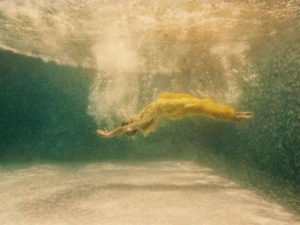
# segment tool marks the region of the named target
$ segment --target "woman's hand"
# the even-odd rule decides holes
[[[108,132],[106,130],[102,130],[98,129],[96,131],[97,135],[101,138],[109,138]]]

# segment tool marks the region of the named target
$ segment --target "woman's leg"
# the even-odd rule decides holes
[[[235,109],[232,107],[220,104],[211,99],[199,99],[199,100],[188,103],[185,106],[185,111],[187,115],[202,115],[215,119],[231,121],[236,121],[238,122],[252,117],[252,113],[248,112],[235,112]]]

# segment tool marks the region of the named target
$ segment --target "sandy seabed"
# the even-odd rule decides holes
[[[284,210],[281,206],[268,202],[254,192],[216,175],[211,169],[199,166],[191,162],[157,162],[133,164],[95,163],[68,166],[54,165],[37,165],[26,168],[6,171],[0,171],[0,221],[2,225],[66,225],[83,224],[92,225],[97,224],[110,225],[178,225],[203,225],[239,225],[243,224],[260,225],[292,225],[300,224],[297,217]]]

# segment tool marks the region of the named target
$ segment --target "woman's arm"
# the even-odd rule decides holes
[[[97,129],[96,131],[98,136],[102,138],[111,138],[120,134],[124,133],[126,131],[122,128],[124,127],[120,127],[110,132],[103,130]]]
[[[124,126],[119,127],[114,130],[110,131],[110,132],[98,129],[96,131],[98,136],[102,138],[110,138],[114,137],[118,135],[124,134],[131,135],[135,134],[137,130],[143,129],[150,125],[152,123],[153,119],[154,118],[148,118],[144,117],[143,119],[137,122],[128,124]]]
[[[128,126],[122,126],[116,129],[109,132],[104,130],[97,129],[96,131],[98,136],[102,138],[110,138],[114,137],[118,135],[124,134],[131,135],[136,134],[134,133],[138,130],[136,129],[130,125],[126,125]]]

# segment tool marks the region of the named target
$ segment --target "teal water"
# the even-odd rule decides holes
[[[167,0],[157,8],[150,4],[143,3],[121,10],[122,3],[115,8],[103,2],[103,10],[98,14],[93,10],[92,1],[85,5],[73,2],[70,7],[57,3],[50,7],[42,0],[39,7],[33,7],[32,3],[1,3],[0,20],[0,41],[2,48],[0,52],[0,167],[3,171],[48,163],[75,165],[82,163],[100,162],[130,163],[173,160],[182,161],[186,160],[210,167],[222,176],[253,189],[268,200],[277,202],[298,215],[300,208],[300,149],[299,125],[300,121],[300,84],[299,73],[300,63],[299,18],[292,13],[300,11],[293,1],[282,1],[276,5],[269,1],[263,3],[240,3],[236,1],[220,1],[215,5],[205,2],[185,5],[186,1],[173,5],[165,14],[160,15],[170,4]],[[94,131],[98,128],[115,128],[127,116],[136,112],[164,91],[183,92],[202,97],[211,97],[235,107],[240,111],[250,111],[254,113],[254,119],[240,124],[233,124],[196,117],[176,121],[160,120],[156,131],[145,138],[140,133],[133,137],[122,136],[112,139],[99,139]],[[111,24],[117,18],[121,24]],[[60,23],[65,18],[70,22]],[[136,14],[137,20],[131,17]],[[62,9],[62,14],[57,10]]]

